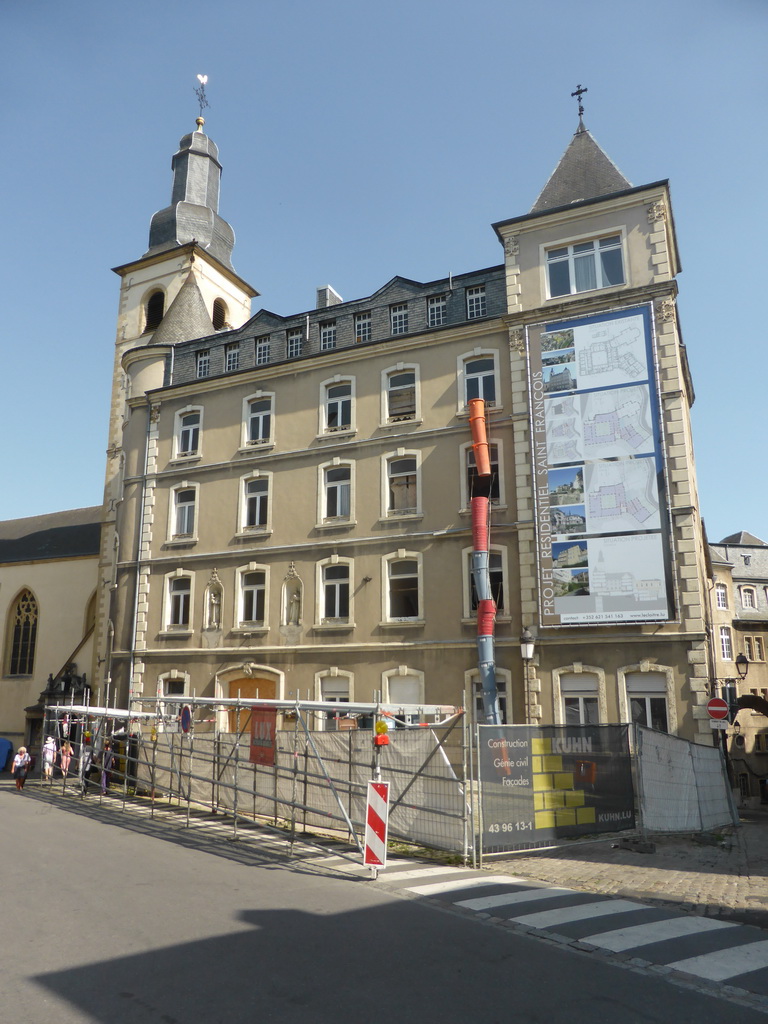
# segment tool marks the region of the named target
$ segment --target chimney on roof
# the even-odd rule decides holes
[[[322,309],[342,303],[345,300],[329,285],[316,288],[316,309]]]

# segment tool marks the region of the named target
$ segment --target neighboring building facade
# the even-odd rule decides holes
[[[248,696],[458,704],[478,686],[470,501],[478,482],[468,421],[468,399],[485,399],[492,471],[490,573],[496,605],[496,674],[502,711],[509,722],[639,721],[708,742],[705,571],[689,423],[692,392],[675,313],[677,253],[666,182],[632,188],[581,125],[531,213],[495,226],[505,254],[502,264],[427,283],[396,277],[371,295],[345,303],[331,287],[318,289],[316,308],[285,317],[263,309],[249,319],[250,287],[231,270],[231,233],[217,215],[219,161],[199,122],[174,159],[173,204],[153,219],[146,256],[118,270],[122,280],[100,572],[114,586],[103,589],[98,649],[123,699],[157,695]],[[535,663],[524,673],[518,640],[524,625],[536,633]],[[589,379],[594,399],[579,393],[579,380]]]
[[[61,677],[95,679],[93,634],[95,625],[101,507],[89,507],[0,523],[0,622],[2,626],[2,678],[0,682],[0,736],[9,739],[16,748],[23,743],[37,747],[42,720],[41,693],[50,689],[53,701],[67,695]],[[58,684],[52,688],[46,683],[50,675]]]
[[[735,699],[749,694],[768,700],[768,666],[766,662],[766,645],[768,641],[768,544],[746,532],[740,532],[710,546],[712,577],[710,588],[713,678],[716,694],[733,703]],[[741,709],[728,731],[729,754],[741,800],[747,803],[768,802],[768,717],[750,709]],[[737,671],[736,658],[743,654],[748,660],[748,669],[743,679]]]

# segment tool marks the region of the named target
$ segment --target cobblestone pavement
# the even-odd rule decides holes
[[[649,836],[647,840],[655,850],[646,853],[624,848],[616,837],[578,846],[486,858],[483,867],[570,888],[610,895],[623,896],[708,916],[720,917],[768,928],[768,812],[767,808],[742,813],[740,825],[705,836]]]

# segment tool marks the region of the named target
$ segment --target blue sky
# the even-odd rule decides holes
[[[194,128],[196,73],[209,75],[206,130],[219,147],[224,169],[220,212],[236,229],[235,267],[262,295],[254,304],[285,314],[313,307],[315,287],[329,282],[347,299],[369,294],[397,273],[424,281],[498,264],[503,256],[490,224],[528,211],[576,129],[576,84],[587,85],[585,122],[596,139],[635,186],[669,177],[682,260],[679,309],[696,391],[693,428],[702,509],[711,541],[743,528],[768,540],[764,462],[764,330],[759,285],[766,214],[768,5],[762,0],[650,0],[642,5],[603,0],[533,2],[477,0],[470,6],[415,0],[373,4],[340,0],[264,0],[260,3],[135,0],[129,5],[90,0],[3,0],[0,29],[4,41],[4,244],[0,258],[6,313],[0,390],[0,520],[100,503],[119,281],[109,269],[138,258],[146,249],[150,216],[170,201],[170,160],[181,136]]]

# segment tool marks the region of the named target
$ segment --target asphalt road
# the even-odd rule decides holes
[[[334,877],[309,861],[295,863],[265,855],[260,861],[242,855],[237,842],[196,843],[178,829],[149,827],[127,815],[116,823],[94,815],[76,799],[61,807],[30,789],[19,795],[5,780],[0,787],[0,916],[3,928],[0,1022],[71,1024],[94,1021],[112,1024],[239,1024],[245,1022],[328,1024],[440,1021],[446,1024],[597,1024],[619,1020],[624,1024],[741,1023],[756,1011],[629,967],[612,964],[377,889],[374,883]]]

